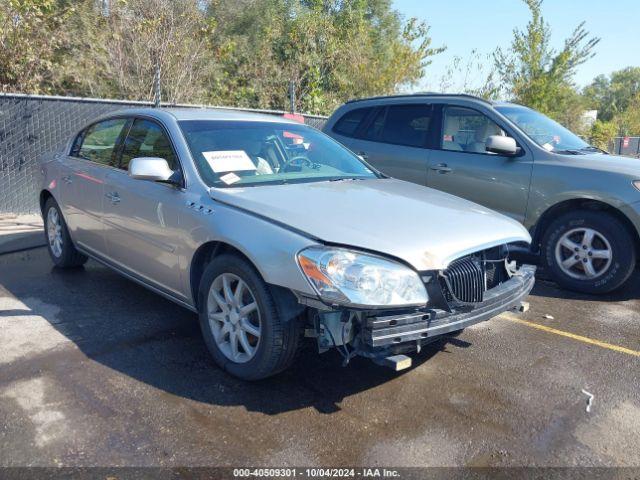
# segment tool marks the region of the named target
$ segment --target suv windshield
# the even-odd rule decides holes
[[[269,184],[303,183],[331,180],[377,178],[379,177],[355,155],[325,135],[307,126],[283,123],[196,120],[179,122],[197,167],[204,182],[211,187],[255,186]]]
[[[496,110],[503,114],[513,122],[529,136],[535,142],[547,150],[559,153],[574,153],[580,151],[600,151],[591,146],[569,130],[539,112],[523,106],[514,105],[502,106],[497,106]]]

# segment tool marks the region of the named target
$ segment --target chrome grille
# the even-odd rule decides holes
[[[484,293],[486,289],[485,276],[485,270],[483,262],[472,257],[466,257],[452,262],[447,269],[443,271],[443,277],[448,288],[449,292],[453,299],[463,303],[479,303],[483,301]]]

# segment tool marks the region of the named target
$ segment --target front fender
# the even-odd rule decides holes
[[[304,248],[318,243],[298,233],[264,219],[226,205],[214,203],[211,207],[211,213],[202,213],[208,210],[189,209],[180,219],[181,229],[190,233],[184,248],[185,268],[184,278],[187,283],[185,290],[190,291],[191,272],[195,253],[203,245],[210,242],[222,242],[235,248],[248,258],[267,283],[299,292],[308,295],[315,295],[313,289],[297,265],[296,254]]]

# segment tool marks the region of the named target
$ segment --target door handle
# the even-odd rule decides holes
[[[453,171],[448,165],[444,163],[441,163],[431,167],[431,170],[435,171],[442,174],[449,173]]]
[[[118,193],[116,192],[110,192],[104,195],[112,202],[110,203],[115,204],[113,205],[120,203],[121,199]]]
[[[66,184],[71,184],[72,182],[72,177],[69,175],[65,175],[67,176],[63,176],[62,179]]]

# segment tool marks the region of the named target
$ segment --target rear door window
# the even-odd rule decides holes
[[[337,121],[333,128],[333,131],[341,135],[351,137],[355,137],[360,125],[365,121],[372,109],[373,108],[360,108],[348,112]]]
[[[364,137],[369,140],[385,143],[415,147],[425,147],[431,126],[432,113],[432,109],[430,105],[418,104],[409,104],[405,105],[395,105],[387,107],[386,109],[382,108],[368,126]]]
[[[135,119],[125,141],[120,163],[120,169],[127,170],[130,160],[137,157],[158,157],[166,160],[172,170],[178,169],[178,163],[169,138],[160,125],[155,122],[145,119]]]
[[[115,150],[119,139],[127,120],[123,118],[117,118],[100,122],[88,127],[82,139],[82,143],[79,149],[77,149],[77,156],[90,161],[104,165],[115,166],[116,160]]]
[[[380,108],[377,112],[372,120],[367,127],[363,137],[367,140],[380,141],[381,136],[384,126],[387,109],[385,108]]]

